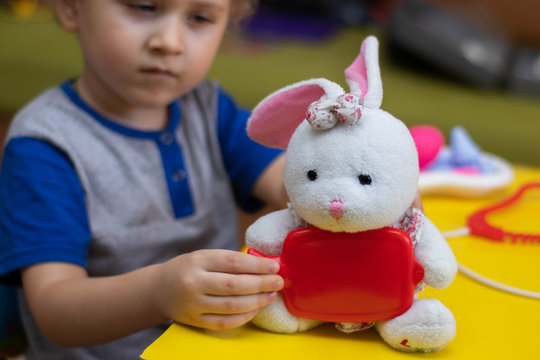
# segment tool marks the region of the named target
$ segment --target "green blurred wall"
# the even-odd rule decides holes
[[[540,166],[540,99],[515,96],[501,90],[479,90],[437,76],[422,74],[401,68],[388,61],[384,44],[384,32],[367,29],[346,29],[326,41],[311,43],[296,41],[265,42],[230,36],[224,43],[223,49],[210,72],[209,77],[218,80],[237,100],[241,105],[252,107],[269,93],[293,82],[316,77],[325,77],[345,86],[343,71],[357,55],[361,41],[369,33],[378,34],[381,40],[381,67],[384,89],[383,108],[404,121],[407,125],[430,124],[437,126],[447,135],[452,127],[462,125],[483,149],[516,163]],[[28,21],[16,21],[3,7],[0,11],[0,113],[12,113],[44,89],[78,73],[81,66],[81,61],[75,37],[61,30],[49,12],[41,11]]]

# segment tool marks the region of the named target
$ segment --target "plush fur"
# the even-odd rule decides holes
[[[246,129],[251,138],[265,145],[287,149],[284,181],[290,200],[290,208],[269,214],[259,219],[248,228],[246,235],[247,245],[269,255],[277,255],[281,252],[284,238],[291,230],[308,224],[333,232],[359,232],[393,225],[414,214],[421,219],[413,237],[415,259],[424,266],[425,276],[419,289],[426,285],[441,289],[451,283],[457,271],[457,263],[450,248],[436,227],[418,211],[410,208],[417,191],[419,173],[418,158],[415,145],[408,129],[402,122],[380,108],[382,101],[382,85],[378,62],[378,43],[376,38],[368,37],[363,43],[358,57],[344,73],[351,92],[346,94],[340,86],[326,79],[307,80],[281,89],[267,97],[255,109]],[[453,314],[436,299],[415,299],[410,309],[396,318],[377,322],[375,326],[384,340],[392,347],[405,351],[431,351],[441,348],[453,339],[456,329]],[[276,302],[263,308],[253,321],[256,325],[274,332],[289,333],[308,330],[322,322],[316,320],[299,318],[289,313],[283,301],[280,297]],[[338,324],[340,329],[365,328],[354,324]]]

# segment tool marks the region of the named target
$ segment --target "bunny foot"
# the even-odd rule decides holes
[[[416,299],[409,310],[396,318],[385,321],[377,322],[376,327],[383,340],[393,347],[401,351],[412,352],[431,352],[442,348],[446,345],[454,338],[456,331],[456,327],[455,320],[452,313],[439,301],[435,299]]]
[[[289,313],[280,294],[275,302],[262,308],[252,321],[252,323],[261,328],[278,333],[293,333],[305,331],[315,327],[323,323],[322,321],[302,318],[297,317]]]

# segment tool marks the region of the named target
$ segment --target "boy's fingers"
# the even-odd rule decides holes
[[[419,192],[417,192],[413,201],[412,206],[424,212],[423,204],[422,201],[421,196]]]
[[[276,274],[279,270],[279,265],[277,261],[270,259],[258,257],[239,252],[222,250],[212,254],[205,259],[204,266],[207,271],[212,272],[221,272],[235,274]]]
[[[205,284],[205,294],[210,295],[222,296],[235,295],[246,295],[270,292],[279,291],[283,286],[283,279],[277,275],[244,275],[220,273],[212,276],[212,280]]]
[[[251,320],[258,312],[258,310],[254,310],[249,312],[238,314],[231,315],[209,314],[203,314],[200,319],[204,324],[199,325],[205,328],[212,330],[224,330],[229,329],[236,328],[243,325]]]
[[[209,313],[221,315],[230,315],[247,313],[258,309],[275,301],[277,297],[277,292],[272,292],[270,293],[264,293],[252,295],[238,296],[207,296],[204,305],[208,310],[202,313]]]

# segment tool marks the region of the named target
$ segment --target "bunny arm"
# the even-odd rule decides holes
[[[246,245],[251,248],[253,248],[267,255],[278,255],[281,253],[284,241],[288,233],[297,227],[289,209],[284,209],[270,213],[256,220],[246,231]]]
[[[426,217],[423,219],[422,230],[414,251],[416,260],[424,267],[425,274],[423,282],[434,288],[444,288],[451,284],[457,272],[457,261],[450,247],[445,239],[434,224]]]

